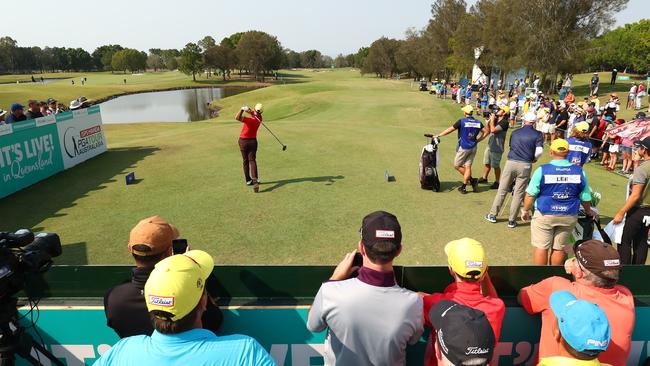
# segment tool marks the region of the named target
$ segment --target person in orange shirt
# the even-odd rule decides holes
[[[565,264],[566,272],[573,276],[574,282],[558,276],[548,278],[540,282],[524,288],[520,291],[518,298],[520,303],[529,314],[542,314],[542,327],[539,348],[539,358],[545,358],[559,356],[563,356],[561,343],[556,336],[559,332],[557,318],[552,309],[549,299],[554,292],[561,290],[567,290],[579,299],[588,301],[595,304],[605,312],[611,326],[611,340],[608,348],[597,357],[600,362],[613,365],[625,365],[630,352],[631,340],[635,319],[634,299],[630,290],[623,286],[617,284],[620,271],[622,267],[617,250],[610,245],[596,240],[590,240],[582,242],[577,242],[574,246],[575,257],[567,260]]]
[[[263,108],[262,104],[258,103],[253,110],[247,106],[242,107],[235,116],[235,119],[243,123],[239,139],[239,145],[242,156],[245,179],[247,185],[253,185],[255,193],[259,192],[258,169],[256,159],[256,154],[258,145],[256,136],[259,128],[262,122],[262,116]],[[245,117],[243,113],[248,113],[250,117]]]

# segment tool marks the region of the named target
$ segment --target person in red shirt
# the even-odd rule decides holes
[[[429,313],[436,304],[442,300],[450,300],[481,311],[485,314],[492,327],[496,342],[494,346],[496,349],[505,313],[505,303],[497,297],[497,293],[487,273],[487,263],[483,247],[478,241],[468,238],[463,238],[448,243],[445,247],[445,252],[448,258],[449,270],[455,281],[446,288],[443,293],[435,293],[423,296],[423,312],[426,327],[433,328]],[[425,366],[438,366],[434,349],[435,337],[430,337],[426,347],[425,356]]]
[[[262,122],[262,116],[263,108],[262,104],[258,103],[253,110],[247,106],[242,107],[235,116],[235,119],[243,123],[239,139],[239,145],[243,161],[243,167],[245,179],[247,185],[253,185],[255,194],[259,191],[258,169],[256,159],[256,155],[258,144],[256,136],[259,128]],[[244,116],[244,113],[248,113],[250,116]]]
[[[549,301],[551,294],[560,290],[567,290],[579,299],[588,301],[597,305],[605,312],[611,326],[611,340],[608,349],[597,357],[600,362],[613,365],[626,365],[630,350],[632,332],[634,328],[635,318],[634,298],[630,290],[623,286],[617,284],[620,271],[622,267],[617,250],[610,245],[596,240],[590,240],[582,242],[577,242],[574,246],[575,257],[567,260],[565,264],[565,271],[573,276],[574,282],[562,277],[554,276],[524,288],[519,292],[518,301],[529,314],[542,314],[542,325],[539,348],[539,358],[563,356],[562,346],[556,336],[559,332],[557,319],[551,308]]]

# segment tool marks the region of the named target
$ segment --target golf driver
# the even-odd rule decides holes
[[[262,126],[264,126],[268,132],[279,142],[282,147],[282,151],[285,151],[287,148],[287,146],[283,144],[277,136],[263,123],[262,122]]]

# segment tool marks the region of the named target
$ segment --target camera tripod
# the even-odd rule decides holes
[[[65,366],[63,362],[58,359],[40,344],[36,343],[31,335],[27,334],[22,326],[18,323],[18,313],[16,309],[17,301],[16,297],[8,297],[10,298],[0,299],[0,366],[12,366],[16,363],[15,359],[17,355],[36,366],[42,365],[38,357],[32,355],[32,349],[39,354],[41,358],[48,359],[52,365]]]

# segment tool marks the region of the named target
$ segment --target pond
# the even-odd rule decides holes
[[[128,123],[151,122],[184,122],[205,120],[211,118],[211,112],[207,104],[212,101],[252,90],[251,88],[241,88],[230,87],[226,88],[200,88],[140,93],[122,96],[109,100],[100,104],[103,123]]]

